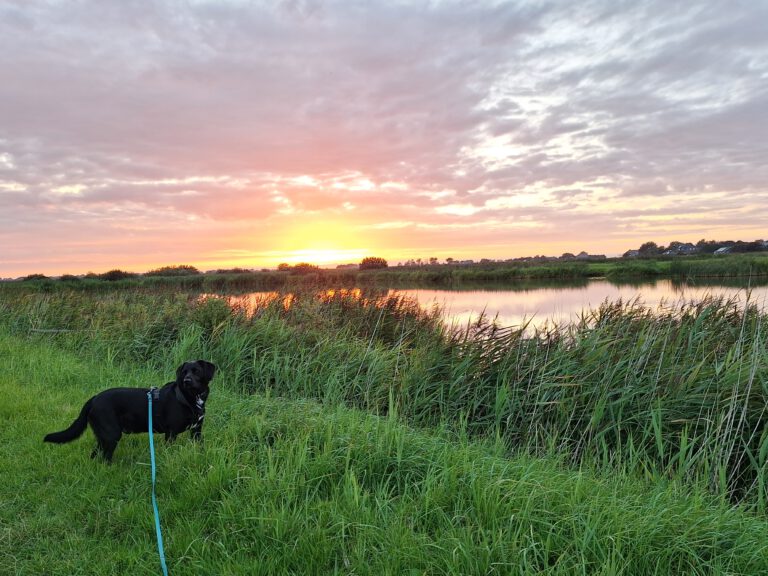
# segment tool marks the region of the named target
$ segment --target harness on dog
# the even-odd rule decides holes
[[[200,396],[195,396],[195,405],[193,406],[187,399],[179,387],[175,387],[175,395],[178,401],[189,409],[197,418],[195,422],[188,427],[193,428],[202,424],[205,414],[205,400]]]
[[[153,425],[152,421],[153,405],[152,406],[153,398],[159,401],[159,391],[155,386],[147,392],[148,404],[148,432],[150,449],[151,467],[152,495],[152,502],[154,511],[154,515],[157,543],[161,566],[164,576],[168,576],[163,544],[158,505],[157,507],[156,488],[156,472],[155,457],[153,435]]]

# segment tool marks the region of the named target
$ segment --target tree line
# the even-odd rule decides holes
[[[768,242],[761,239],[750,242],[726,240],[720,241],[701,239],[695,244],[676,241],[670,242],[669,246],[659,245],[652,241],[643,243],[638,249],[625,252],[622,257],[638,256],[649,257],[662,255],[699,254],[712,254],[724,248],[733,253],[744,253],[768,251]]]

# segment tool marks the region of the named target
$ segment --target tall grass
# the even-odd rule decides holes
[[[689,259],[677,259],[671,262],[670,267],[671,274],[677,277],[690,278],[704,277],[741,278],[763,277],[768,275],[768,257],[764,255],[730,255],[723,257],[716,257]]]
[[[532,332],[495,326],[484,319],[469,327],[445,327],[439,310],[423,312],[414,301],[398,297],[367,297],[345,292],[298,294],[288,307],[282,299],[266,302],[254,315],[230,307],[224,299],[125,291],[85,297],[78,293],[29,294],[2,302],[0,320],[16,334],[52,341],[75,351],[128,364],[142,363],[159,369],[200,354],[217,363],[240,391],[319,399],[329,404],[343,403],[379,414],[391,414],[422,427],[448,423],[475,436],[499,439],[512,451],[561,454],[570,461],[640,474],[649,479],[674,479],[705,487],[722,497],[766,511],[768,436],[764,423],[768,388],[768,336],[765,313],[750,304],[744,308],[731,301],[711,298],[697,304],[677,303],[652,311],[635,301],[607,303],[587,313],[576,323]]]
[[[203,445],[180,439],[175,444],[157,443],[158,489],[169,569],[172,575],[390,574],[523,575],[623,574],[640,576],[682,574],[760,575],[768,570],[767,522],[697,493],[685,494],[670,484],[649,484],[619,475],[601,475],[564,468],[551,459],[503,456],[499,446],[449,441],[445,435],[415,431],[399,424],[395,418],[378,418],[340,408],[319,407],[316,403],[237,394],[231,372],[221,371],[213,385]],[[90,437],[60,447],[41,443],[42,433],[59,427],[78,410],[83,399],[103,387],[124,385],[147,386],[160,382],[170,371],[82,358],[45,342],[25,343],[0,328],[0,421],[0,544],[0,573],[26,575],[157,574],[159,568],[154,539],[146,435],[124,436],[111,467],[89,460]]]

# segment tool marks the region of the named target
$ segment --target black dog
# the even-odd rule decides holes
[[[97,447],[92,451],[91,458],[101,453],[107,461],[111,461],[113,453],[123,433],[148,432],[148,388],[112,388],[95,395],[86,402],[77,418],[68,429],[46,435],[43,441],[55,443],[66,443],[78,438],[89,423],[97,439]],[[193,439],[200,440],[205,411],[205,402],[209,393],[209,384],[216,370],[215,364],[202,360],[183,363],[176,371],[176,380],[155,391],[153,398],[153,432],[165,433],[166,440],[171,440],[188,428]]]

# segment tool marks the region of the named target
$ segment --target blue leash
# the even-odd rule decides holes
[[[152,399],[153,393],[157,388],[153,388],[147,393],[148,401],[148,430],[150,450],[151,464],[152,494],[152,502],[154,510],[154,516],[159,556],[162,569],[164,576],[168,576],[168,572],[166,564],[161,529],[159,513],[156,495],[156,474],[155,457],[153,435],[152,412]]]

